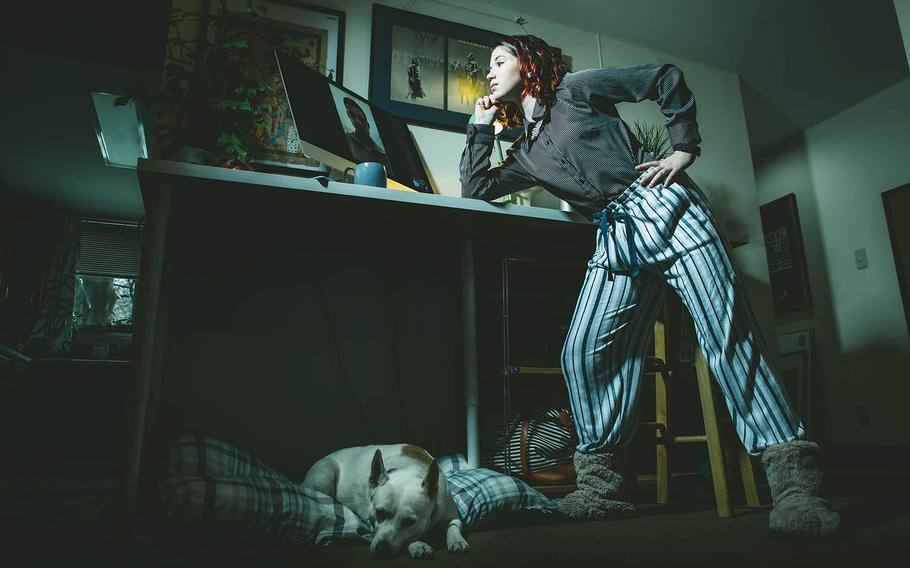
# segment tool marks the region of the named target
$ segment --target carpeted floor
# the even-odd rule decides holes
[[[707,479],[687,493],[688,500],[665,506],[651,505],[648,487],[640,488],[637,496],[639,515],[630,520],[572,523],[549,517],[476,530],[467,537],[473,549],[468,555],[456,556],[440,548],[432,561],[416,561],[406,557],[383,560],[373,559],[365,545],[352,545],[323,549],[295,546],[218,543],[186,537],[180,544],[140,537],[128,556],[115,560],[112,539],[115,516],[112,500],[116,495],[116,481],[111,478],[88,480],[51,480],[0,484],[0,546],[7,566],[278,566],[343,568],[350,566],[412,566],[426,564],[436,567],[591,566],[759,566],[763,567],[844,565],[871,566],[906,565],[910,557],[910,495],[903,472],[860,472],[843,470],[829,472],[828,491],[843,520],[844,530],[836,537],[825,540],[806,540],[782,537],[767,531],[768,507],[757,509],[738,508],[734,519],[718,519],[708,495]]]

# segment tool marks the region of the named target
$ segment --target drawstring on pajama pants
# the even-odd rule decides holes
[[[617,223],[621,223],[626,227],[626,231],[629,254],[629,268],[631,277],[635,277],[639,274],[637,246],[635,239],[635,229],[631,221],[631,217],[626,209],[620,205],[617,209],[606,208],[594,214],[594,223],[599,225],[605,248],[608,280],[614,281],[614,274],[610,257],[610,249],[608,235],[613,235],[615,245],[615,232]],[[617,246],[617,257],[620,255]]]

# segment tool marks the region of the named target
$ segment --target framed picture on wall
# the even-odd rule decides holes
[[[268,33],[288,39],[298,48],[303,63],[341,85],[343,75],[344,31],[344,12],[300,3],[288,0],[256,1],[257,12]],[[262,146],[264,162],[317,166],[319,162],[308,158],[302,154],[296,129],[273,55],[271,46],[258,44],[253,37],[248,49],[263,51],[264,57],[274,68],[269,80],[275,93],[259,107],[263,118],[258,133],[259,142]],[[246,0],[230,0],[226,5],[227,9],[238,15],[245,14]]]
[[[814,360],[814,336],[813,329],[805,329],[779,335],[781,381],[810,438],[814,432],[812,399],[811,395]]]
[[[414,13],[374,4],[369,99],[384,109],[411,122],[463,132],[471,116],[476,99],[489,92],[486,76],[493,47],[505,35]],[[504,131],[502,137],[514,139],[522,130],[518,128]]]
[[[910,217],[910,183],[882,193],[884,209],[891,242],[899,288],[901,293],[906,323],[910,331],[910,227],[907,222]]]
[[[806,261],[795,194],[791,193],[759,207],[766,251],[773,304],[776,313],[784,313],[809,308],[812,304]]]
[[[258,14],[271,28],[281,31],[300,45],[304,63],[337,83],[342,85],[343,77],[345,14],[341,11],[311,5],[291,0],[258,0],[254,5]],[[247,11],[246,0],[229,0],[226,6],[228,10],[239,14]]]

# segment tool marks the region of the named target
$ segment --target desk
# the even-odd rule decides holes
[[[134,370],[127,402],[125,445],[122,465],[121,526],[129,531],[135,510],[141,460],[148,426],[154,418],[155,398],[164,373],[169,318],[176,322],[187,306],[167,302],[168,286],[185,286],[187,270],[193,271],[194,257],[211,263],[230,262],[232,252],[216,250],[243,243],[246,235],[260,239],[256,246],[262,248],[270,242],[283,244],[302,238],[321,241],[319,245],[347,255],[354,247],[361,253],[376,244],[372,238],[391,237],[425,248],[442,240],[459,243],[460,267],[454,267],[460,279],[461,334],[465,393],[468,462],[475,467],[479,461],[473,243],[478,239],[507,246],[518,243],[528,246],[565,247],[583,255],[590,254],[594,234],[589,222],[580,215],[567,212],[332,182],[325,187],[310,179],[173,162],[141,159],[137,168],[146,213],[141,270],[135,310]],[[197,236],[206,243],[198,247],[188,246]],[[230,239],[230,245],[219,246],[220,234]],[[175,233],[191,235],[193,239],[174,237]],[[276,262],[269,270],[287,268]],[[224,278],[224,271],[213,276]]]

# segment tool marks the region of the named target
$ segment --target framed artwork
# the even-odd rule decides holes
[[[505,35],[414,13],[374,4],[373,13],[372,52],[370,72],[370,100],[391,113],[411,122],[463,132],[471,116],[476,99],[489,92],[486,77],[493,47]],[[518,128],[503,132],[503,137],[514,139],[522,130]]]
[[[303,62],[340,85],[343,78],[344,31],[344,12],[285,0],[256,1],[265,10],[260,12],[261,19],[269,30],[285,37],[299,46]],[[299,140],[278,70],[276,65],[269,75],[275,94],[260,106],[264,119],[258,130],[259,141],[263,148],[265,161],[312,166],[318,165],[318,161],[307,158],[301,151]],[[232,0],[227,3],[227,10],[241,14],[245,11],[246,0]],[[267,59],[273,59],[270,54]]]
[[[910,184],[882,193],[884,209],[891,242],[897,276],[907,325],[910,331],[910,228],[906,223],[906,219],[910,218]]]
[[[774,309],[776,313],[784,313],[809,308],[812,304],[805,255],[795,194],[791,193],[759,207],[765,244]]]
[[[780,378],[794,408],[801,419],[810,439],[813,433],[812,383],[814,356],[814,334],[812,329],[806,329],[784,334],[778,336],[780,351]]]

